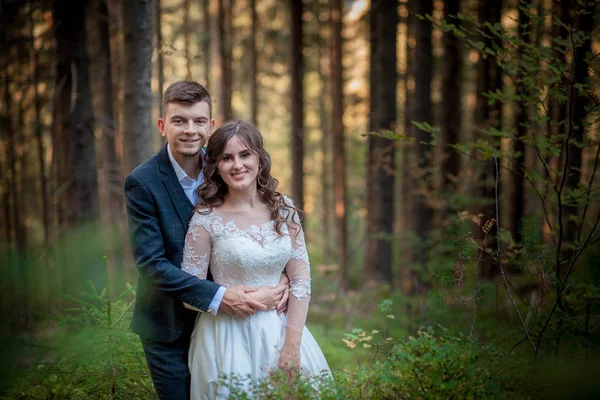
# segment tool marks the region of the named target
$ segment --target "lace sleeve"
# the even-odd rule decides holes
[[[290,283],[290,297],[288,301],[288,310],[287,327],[301,333],[303,329],[308,311],[311,290],[310,265],[304,235],[298,215],[299,214],[295,213],[289,216],[288,229],[292,246],[292,252],[291,257],[286,266],[286,270]],[[286,203],[293,206],[290,199],[285,198]]]
[[[207,216],[200,214],[196,212],[192,217],[186,234],[181,268],[183,271],[196,276],[200,279],[206,279],[207,275],[210,258],[211,248],[210,225]],[[184,302],[185,307],[196,311],[200,310]]]

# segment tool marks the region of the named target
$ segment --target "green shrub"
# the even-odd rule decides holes
[[[229,388],[232,399],[359,399],[475,399],[528,398],[527,392],[532,390],[526,380],[531,374],[530,366],[510,355],[468,339],[462,335],[451,335],[445,328],[436,334],[431,326],[419,330],[416,336],[401,340],[379,359],[374,353],[372,364],[334,372],[334,381],[328,380],[326,375],[314,377],[301,377],[290,384],[281,372],[275,372],[268,377],[255,382],[238,376],[223,377],[222,383]],[[356,329],[351,333],[346,335],[348,344],[367,343],[374,352],[379,346],[371,335],[364,335],[362,330]]]
[[[35,342],[29,344],[47,349],[43,355],[21,378],[14,381],[4,396],[8,399],[46,399],[50,398],[71,399],[150,399],[156,397],[147,368],[142,347],[138,336],[130,330],[129,325],[135,290],[129,284],[126,290],[114,298],[110,298],[107,271],[106,273],[106,288],[99,294],[94,285],[89,281],[90,293],[82,293],[79,298],[67,297],[78,306],[65,310],[64,314],[54,310],[54,314],[45,316],[55,320],[66,329],[66,333],[55,338],[51,344]]]

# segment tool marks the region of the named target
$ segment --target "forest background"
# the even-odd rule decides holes
[[[598,185],[600,93],[600,3],[587,0],[400,0],[345,1],[339,0],[0,0],[1,91],[0,100],[0,294],[2,363],[0,393],[8,398],[91,397],[148,396],[149,381],[139,346],[127,326],[137,273],[130,255],[122,185],[125,175],[164,145],[156,127],[163,90],[174,81],[191,78],[206,86],[212,94],[217,125],[234,117],[255,123],[264,136],[280,186],[303,210],[312,267],[313,293],[308,323],[336,374],[340,398],[537,397],[595,397],[600,391],[593,374],[600,349],[600,189]],[[340,394],[347,378],[355,391]],[[90,352],[89,342],[106,344]]]

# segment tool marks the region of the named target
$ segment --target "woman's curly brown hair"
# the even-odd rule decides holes
[[[239,120],[230,120],[214,131],[210,137],[206,150],[206,162],[204,168],[204,183],[196,190],[201,200],[198,206],[198,212],[205,214],[212,212],[213,208],[218,207],[223,204],[228,191],[228,187],[219,174],[217,166],[224,152],[226,144],[232,137],[237,136],[248,148],[252,152],[259,156],[259,170],[257,176],[257,190],[270,212],[271,220],[275,221],[275,231],[282,236],[281,226],[287,221],[291,221],[298,226],[298,233],[300,229],[299,223],[295,222],[297,212],[296,208],[286,203],[282,194],[276,191],[279,181],[270,175],[271,167],[271,159],[269,153],[265,150],[262,136],[256,127],[249,123]]]

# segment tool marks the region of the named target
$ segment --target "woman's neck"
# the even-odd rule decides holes
[[[241,191],[229,190],[225,198],[224,204],[228,207],[236,210],[247,209],[255,209],[259,204],[263,204],[259,196],[258,192],[255,187],[253,188],[248,188],[247,190]]]

